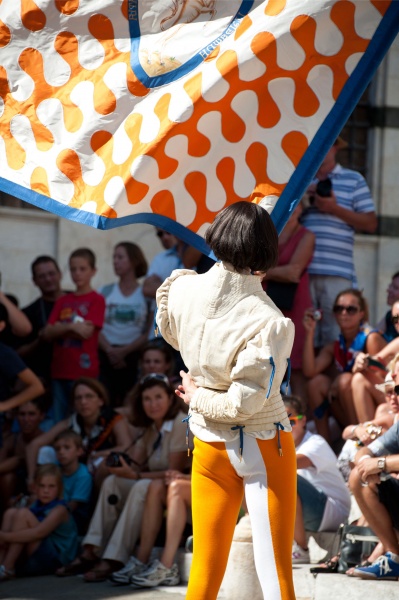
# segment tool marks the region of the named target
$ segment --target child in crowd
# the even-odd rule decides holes
[[[15,574],[22,575],[41,575],[53,573],[59,566],[68,562],[77,554],[78,542],[76,525],[62,497],[63,488],[61,470],[55,465],[44,465],[38,468],[35,478],[37,500],[28,508],[11,508],[5,513],[0,533],[0,582],[13,578]]]
[[[26,403],[18,408],[17,421],[19,428],[19,433],[11,434],[5,438],[3,446],[0,450],[0,477],[1,503],[2,511],[6,509],[13,494],[25,494],[27,491],[25,484],[26,478],[26,447],[31,441],[43,433],[40,427],[45,415],[43,397],[41,397]]]
[[[153,323],[153,310],[150,299],[144,297],[141,286],[138,280],[147,273],[147,262],[140,247],[131,242],[119,242],[115,247],[113,253],[113,263],[115,275],[119,278],[117,282],[102,287],[98,290],[105,297],[106,311],[104,326],[99,338],[100,352],[100,379],[108,389],[112,405],[117,406],[121,405],[128,391],[137,380],[138,363],[140,350],[147,341],[150,329]]]
[[[64,492],[64,499],[76,522],[79,535],[84,535],[86,531],[90,514],[90,503],[93,484],[93,480],[86,465],[79,463],[79,457],[83,454],[82,437],[72,430],[68,429],[58,434],[54,442],[54,447],[56,452],[57,460],[61,468]]]
[[[44,340],[54,342],[51,370],[53,393],[53,403],[54,421],[57,422],[67,417],[71,413],[69,401],[70,392],[74,381],[81,376],[97,378],[99,374],[98,343],[99,333],[103,325],[105,310],[105,301],[102,295],[93,290],[90,283],[96,273],[94,252],[86,248],[79,248],[70,255],[69,264],[71,277],[76,286],[75,292],[64,295],[57,300],[43,333]]]

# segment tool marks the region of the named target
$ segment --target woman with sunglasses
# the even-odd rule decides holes
[[[328,417],[331,412],[342,428],[359,420],[355,408],[352,391],[353,370],[357,354],[361,352],[368,354],[375,354],[387,344],[380,332],[372,329],[368,324],[368,308],[367,303],[361,292],[355,289],[347,289],[339,293],[334,303],[333,310],[340,329],[339,339],[323,347],[317,356],[314,349],[314,339],[316,323],[313,317],[313,309],[306,310],[303,323],[306,331],[303,359],[303,367],[304,375],[310,379],[307,385],[308,402],[309,408],[315,420],[317,432],[331,443],[331,438],[328,421]],[[380,382],[380,378],[370,371],[368,375],[373,385]]]
[[[306,531],[335,531],[341,523],[347,520],[350,509],[350,494],[336,465],[336,456],[324,438],[307,431],[306,426],[307,421],[304,412],[301,399],[294,396],[284,396],[284,403],[289,416],[296,450],[297,468],[297,498],[294,542],[292,550],[292,564],[310,563]]]
[[[57,571],[57,575],[64,576],[84,573],[84,580],[88,582],[103,581],[128,562],[140,533],[142,514],[148,487],[153,479],[164,479],[166,470],[171,469],[183,472],[188,465],[187,451],[185,445],[185,425],[182,421],[186,415],[179,408],[180,404],[166,376],[154,373],[147,375],[141,380],[133,406],[134,425],[142,428],[143,433],[139,440],[121,456],[112,455],[112,460],[107,460],[109,475],[104,481],[88,531],[83,541],[83,551],[75,561]]]
[[[205,239],[219,261],[206,273],[200,274],[187,270],[175,271],[157,291],[157,322],[163,338],[180,352],[189,372],[181,372],[182,382],[176,393],[190,406],[189,425],[194,437],[194,448],[192,474],[192,503],[194,552],[187,594],[187,600],[216,600],[225,571],[234,531],[244,494],[251,520],[256,570],[264,596],[271,600],[293,600],[295,596],[292,579],[291,556],[295,514],[295,451],[289,422],[280,393],[281,383],[288,366],[294,337],[294,326],[290,319],[285,318],[263,290],[261,282],[268,269],[276,265],[278,257],[278,236],[271,218],[261,206],[248,202],[237,202],[221,211],[207,231]]]
[[[54,450],[50,446],[58,435],[66,429],[71,429],[82,437],[84,454],[80,459],[86,463],[93,474],[95,485],[99,488],[103,479],[102,464],[110,452],[122,451],[131,441],[127,421],[110,406],[107,391],[101,383],[93,378],[81,377],[74,382],[71,392],[74,408],[73,414],[55,425],[48,431],[33,440],[27,448],[26,456],[27,460],[28,482],[31,487],[39,456],[40,462],[57,462]]]
[[[374,359],[383,365],[387,365],[399,351],[399,337],[396,337],[381,349],[376,352],[371,351],[366,351],[359,353],[356,357],[353,371],[355,373],[352,384],[354,401],[357,415],[358,422],[368,421],[373,419],[376,408],[384,402],[384,395],[374,387],[373,383],[382,383],[385,374],[383,370],[373,371],[373,367],[369,363],[369,358]],[[392,325],[399,335],[399,300],[392,305],[391,315]]]
[[[113,265],[114,271],[118,278],[118,282],[104,286],[98,290],[105,298],[106,305],[105,322],[99,337],[100,353],[100,378],[109,391],[113,406],[121,405],[127,392],[136,381],[140,351],[148,339],[148,335],[153,319],[153,311],[150,306],[150,302],[144,295],[138,279],[147,274],[147,262],[140,247],[130,242],[120,242],[115,247],[113,253]]]

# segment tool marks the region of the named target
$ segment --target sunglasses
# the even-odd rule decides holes
[[[347,315],[353,315],[359,312],[359,307],[351,305],[347,306],[341,305],[335,305],[333,308],[333,312],[336,314],[342,314],[346,311]]]
[[[396,385],[394,388],[394,390],[395,394],[399,395],[399,385]]]
[[[295,426],[296,425],[298,421],[302,419],[304,415],[300,415],[302,414],[295,416],[290,416],[290,423],[291,427]]]
[[[149,381],[153,380],[162,382],[168,386],[170,386],[170,382],[168,377],[166,375],[159,373],[151,373],[146,375],[140,380],[140,384],[143,384]]]
[[[165,235],[169,235],[168,232],[162,230],[158,230],[156,233],[156,236],[160,238],[161,238]]]
[[[399,392],[399,386],[396,386],[396,388],[394,387],[390,388],[385,390],[385,394],[388,396],[395,395]]]
[[[391,318],[391,320],[394,325],[398,324],[399,320],[399,315],[393,315]]]

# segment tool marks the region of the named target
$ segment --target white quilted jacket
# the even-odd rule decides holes
[[[157,323],[164,339],[175,348],[179,350],[192,378],[199,387],[190,404],[191,422],[206,427],[227,430],[233,425],[245,425],[245,432],[275,429],[275,423],[280,422],[286,430],[291,430],[280,392],[280,386],[288,364],[294,337],[294,325],[290,319],[286,319],[263,290],[259,278],[249,274],[238,274],[227,264],[217,263],[207,273],[199,275],[190,270],[174,270],[157,291]]]

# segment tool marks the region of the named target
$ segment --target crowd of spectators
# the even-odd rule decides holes
[[[149,266],[141,249],[133,242],[120,242],[113,250],[113,264],[117,281],[94,291],[91,281],[96,273],[96,257],[89,248],[77,248],[69,257],[70,274],[75,288],[70,291],[62,290],[60,268],[52,256],[39,256],[31,263],[32,281],[41,294],[32,304],[20,310],[15,298],[0,292],[0,384],[1,434],[0,465],[2,524],[0,546],[1,558],[0,581],[19,575],[56,573],[62,577],[77,572],[84,573],[85,581],[102,581],[116,572],[114,581],[129,583],[132,560],[137,575],[145,571],[149,564],[152,547],[160,536],[165,506],[172,506],[173,524],[169,533],[170,557],[164,580],[179,580],[174,563],[175,550],[182,541],[188,514],[187,507],[181,516],[175,508],[187,502],[187,488],[180,493],[180,482],[190,485],[190,463],[186,443],[185,406],[173,391],[179,383],[180,356],[153,331],[156,288],[176,268],[183,268],[185,256],[191,267],[208,268],[214,263],[163,230],[157,229],[156,234],[165,248]],[[153,515],[151,533],[142,533],[144,510]],[[140,550],[142,559],[134,557],[136,542],[144,535],[148,547]],[[182,522],[177,536],[173,525]]]
[[[94,290],[91,283],[96,271],[96,257],[89,248],[77,248],[68,259],[74,290],[63,291],[59,266],[52,256],[39,256],[32,262],[32,281],[41,294],[32,304],[20,310],[13,297],[0,292],[0,471],[2,524],[0,534],[0,581],[19,575],[55,573],[61,577],[82,573],[86,582],[110,581],[140,587],[176,584],[180,580],[174,556],[187,531],[191,502],[190,462],[185,409],[174,390],[178,384],[182,357],[153,331],[156,290],[175,268],[194,268],[203,273],[214,263],[161,228],[155,231],[164,248],[149,265],[141,249],[132,242],[118,242],[112,256],[116,281]],[[340,137],[326,156],[302,203],[295,209],[279,241],[279,263],[265,277],[264,290],[296,325],[296,337],[285,387],[292,392],[285,399],[297,451],[298,487],[293,563],[309,562],[308,531],[334,530],[348,517],[354,497],[366,521],[380,538],[380,554],[375,563],[353,569],[351,574],[384,579],[383,571],[399,578],[399,548],[395,531],[399,528],[399,457],[399,273],[394,274],[387,290],[388,311],[376,325],[370,325],[367,300],[356,287],[353,253],[354,230],[372,231],[376,223],[374,208],[365,179],[335,162],[337,153],[344,143]],[[164,546],[162,554],[154,560],[152,550],[159,542]],[[331,181],[327,193],[317,185],[328,177]]]

